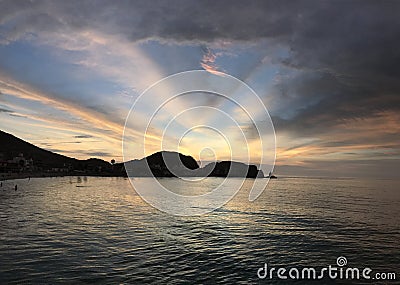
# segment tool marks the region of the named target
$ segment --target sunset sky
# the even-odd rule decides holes
[[[276,131],[277,149],[276,172],[289,175],[342,176],[397,176],[400,158],[400,1],[0,1],[0,129],[48,150],[76,158],[98,157],[109,161],[113,158],[122,162],[121,138],[126,117],[133,102],[147,87],[165,77],[179,72],[202,69],[215,74],[222,72],[232,75],[248,84],[260,97],[269,111]],[[199,94],[196,103],[217,108],[235,116],[229,104],[205,94]],[[204,133],[204,137],[196,144],[183,150],[198,159],[198,149],[214,144],[212,135]],[[149,110],[142,108],[138,116],[149,116]],[[154,125],[154,135],[163,132]],[[218,156],[222,160],[225,156],[222,149]],[[154,103],[161,99],[155,96]]]

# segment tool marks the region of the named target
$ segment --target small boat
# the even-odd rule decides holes
[[[269,172],[269,175],[266,177],[272,179],[277,179],[277,176],[273,175],[272,172]]]

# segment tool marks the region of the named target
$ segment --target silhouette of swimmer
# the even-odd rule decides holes
[[[16,184],[15,186],[15,191],[17,191],[17,187],[18,188]]]

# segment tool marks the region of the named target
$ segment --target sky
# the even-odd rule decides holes
[[[148,87],[167,76],[190,70],[205,70],[212,74],[226,73],[243,81],[255,91],[267,108],[275,129],[276,137],[276,173],[286,175],[396,177],[400,166],[400,67],[400,1],[390,1],[138,1],[16,1],[0,1],[0,129],[48,150],[82,159],[97,157],[107,160],[122,161],[122,138],[125,121],[132,104]],[[186,136],[181,151],[200,159],[212,156],[222,159],[228,158],[227,145],[210,151],[207,147],[220,145],[221,138],[210,130],[200,128]],[[163,110],[170,116],[176,115],[176,106],[206,106],[220,110],[238,120],[240,116],[230,102],[212,94],[200,93],[173,102]],[[172,125],[168,137],[175,139],[185,130],[182,125],[214,124],[222,133],[233,134],[232,125],[219,123],[218,116],[208,116],[200,112],[179,120],[183,124]],[[157,151],[162,141],[161,135],[165,128],[165,117],[160,116],[150,128],[152,141],[147,152]],[[134,114],[139,118],[147,118],[152,115],[150,108],[143,107]],[[162,104],[162,97],[155,95],[147,99],[149,103]],[[241,120],[240,130],[252,130],[251,122]],[[256,116],[255,120],[261,121],[266,118]],[[141,159],[141,152],[133,154]],[[235,140],[232,145],[241,146]]]

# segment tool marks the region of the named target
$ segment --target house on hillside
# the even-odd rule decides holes
[[[33,171],[34,169],[34,163],[32,158],[26,159],[23,154],[24,153],[20,153],[19,155],[14,157],[11,159],[6,161],[4,160],[0,160],[0,172],[14,172],[29,171]]]
[[[15,173],[20,172],[21,168],[19,164],[11,161],[0,161],[0,173],[8,173],[10,172]]]

